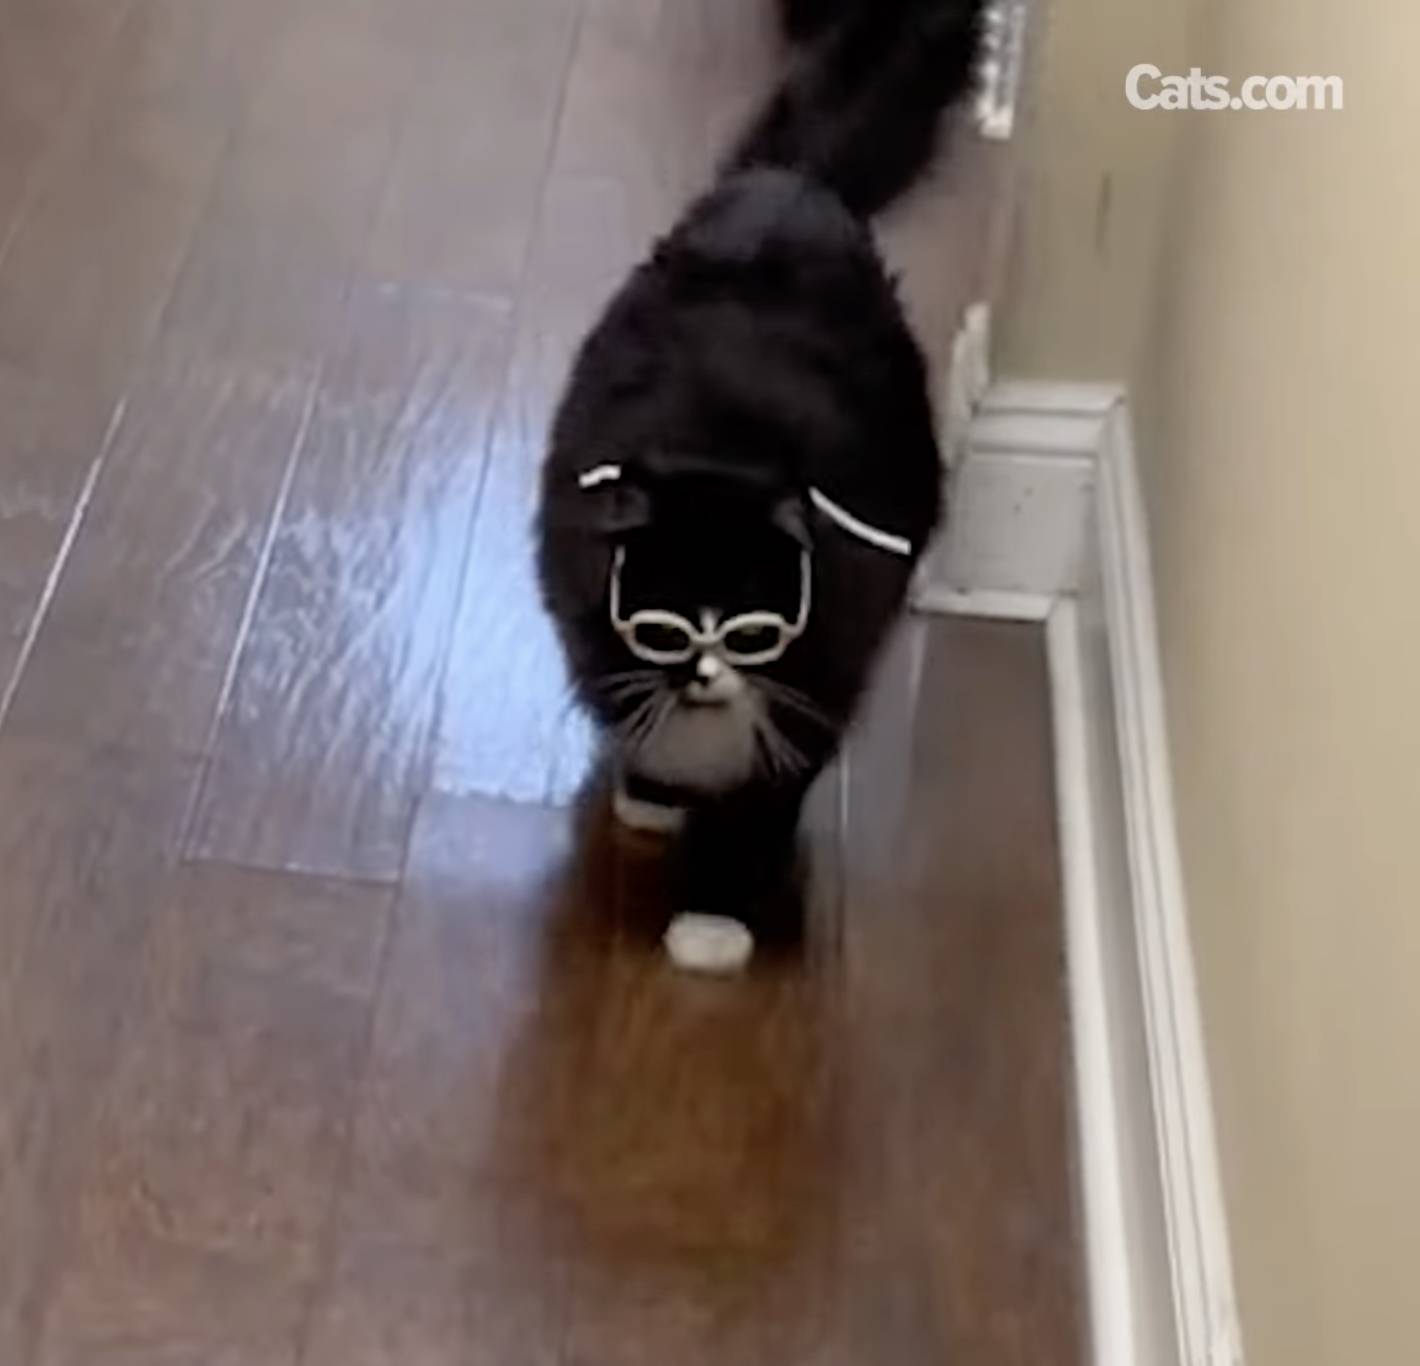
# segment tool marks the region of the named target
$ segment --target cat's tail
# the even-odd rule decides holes
[[[769,165],[797,170],[832,188],[854,213],[866,218],[879,212],[908,190],[931,164],[943,111],[971,91],[977,68],[986,0],[859,0],[842,19],[794,56],[790,70],[731,155],[730,170]]]

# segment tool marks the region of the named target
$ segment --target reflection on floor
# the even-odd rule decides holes
[[[1042,643],[1029,629],[959,623],[905,629],[850,754],[816,795],[805,942],[733,984],[677,978],[653,949],[662,903],[654,852],[612,830],[596,793],[572,805],[591,761],[528,577],[527,528],[541,439],[572,348],[609,288],[703,178],[774,61],[767,0],[0,0],[0,1361],[17,1366],[621,1363],[1075,1363],[1079,1338],[1068,1164],[1060,949]],[[963,138],[956,170],[888,230],[925,335],[937,346],[985,270],[986,154]]]

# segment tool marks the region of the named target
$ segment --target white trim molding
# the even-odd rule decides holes
[[[1027,13],[1026,0],[991,0],[984,13],[984,48],[975,113],[976,124],[984,138],[1001,141],[1009,140],[1014,132],[1022,67]]]
[[[919,581],[917,604],[927,610],[954,610],[956,602],[986,594],[1049,601],[1076,589],[1096,474],[1096,448],[1102,413],[1024,407],[1034,397],[1018,385],[997,385],[978,402],[949,479],[947,530],[925,558]]]
[[[1149,551],[1126,396],[1108,386],[1002,383],[981,404],[956,481],[957,511],[918,596],[918,608],[1047,621],[1055,726],[1057,779],[1094,1366],[1242,1366],[1243,1360],[1197,988],[1176,832]]]

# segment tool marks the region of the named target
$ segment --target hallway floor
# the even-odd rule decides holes
[[[1081,1340],[1067,1114],[1068,1065],[1043,642],[1035,630],[979,623],[908,624],[847,757],[815,794],[806,942],[729,983],[675,976],[654,944],[665,906],[655,850],[611,828],[596,790],[579,803],[591,759],[529,577],[529,516],[543,434],[574,345],[621,274],[697,188],[774,65],[769,0],[0,0],[0,1362],[7,1366],[929,1366],[1074,1366]],[[989,271],[986,154],[963,138],[957,168],[887,231],[933,349]]]

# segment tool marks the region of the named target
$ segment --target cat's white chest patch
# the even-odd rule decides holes
[[[684,971],[718,975],[727,975],[744,971],[753,955],[754,938],[744,924],[727,917],[686,913],[676,917],[666,931],[664,943],[672,962]]]

